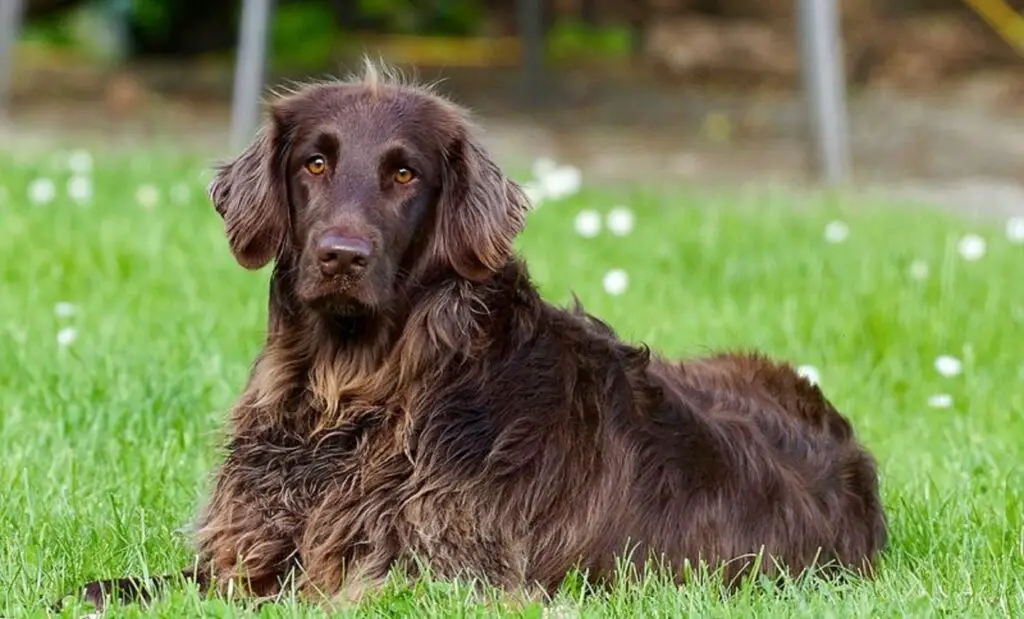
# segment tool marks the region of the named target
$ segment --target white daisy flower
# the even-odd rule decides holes
[[[538,183],[530,182],[522,185],[521,187],[528,200],[533,208],[539,207],[545,198],[544,190]]]
[[[74,176],[68,180],[66,189],[69,197],[76,202],[80,204],[85,204],[91,201],[93,193],[93,184],[91,178],[84,176]]]
[[[154,186],[150,184],[144,184],[139,187],[136,192],[136,201],[145,209],[152,209],[158,204],[160,197],[158,189]]]
[[[824,230],[824,237],[827,242],[835,244],[841,243],[845,241],[849,234],[849,229],[847,224],[841,221],[835,220],[827,224]]]
[[[1006,234],[1007,238],[1011,243],[1018,244],[1024,244],[1024,216],[1017,216],[1009,219],[1006,224]]]
[[[621,295],[626,289],[628,285],[628,275],[623,269],[614,269],[607,272],[603,278],[603,287],[608,294],[615,296]]]
[[[56,196],[56,187],[54,183],[51,179],[43,177],[33,180],[29,185],[28,189],[29,199],[36,205],[43,205],[48,204],[53,201]]]
[[[608,229],[613,235],[620,236],[628,235],[634,229],[634,214],[630,209],[624,206],[613,208],[606,216],[606,224]]]
[[[77,308],[73,303],[67,302],[59,302],[54,305],[54,314],[59,318],[69,318],[77,313]]]
[[[72,152],[69,156],[67,162],[68,167],[73,174],[78,175],[87,175],[91,173],[93,168],[93,158],[90,152],[83,149],[79,149]]]
[[[957,249],[963,259],[969,261],[974,261],[978,260],[984,256],[986,252],[986,244],[985,239],[975,234],[968,234],[961,238],[957,245]]]
[[[16,326],[10,326],[10,334],[15,343],[22,345],[26,344],[28,340],[28,336],[25,330]]]
[[[585,238],[591,238],[595,237],[600,233],[601,227],[601,216],[597,211],[591,210],[581,210],[577,215],[575,219],[575,229],[578,234]]]
[[[543,607],[542,615],[542,619],[577,619],[581,616],[579,610],[571,606],[563,604],[555,604],[555,605]]]
[[[928,277],[930,269],[928,263],[921,259],[916,259],[911,264],[909,268],[909,273],[910,277],[916,280],[923,280]]]
[[[934,361],[934,367],[938,373],[945,377],[954,377],[958,375],[962,372],[962,362],[958,359],[949,355],[941,355]]]
[[[186,183],[178,183],[171,189],[171,199],[175,202],[180,204],[188,202],[191,196],[191,191],[189,187]]]
[[[66,327],[59,330],[56,337],[58,345],[61,347],[69,347],[77,338],[77,330],[73,327]]]
[[[931,395],[928,399],[928,406],[934,408],[949,408],[953,403],[952,395],[942,393]]]
[[[578,192],[581,186],[582,178],[581,170],[572,166],[562,166],[554,169],[539,178],[539,182],[546,196],[556,200],[573,195]]]
[[[796,372],[810,382],[816,385],[820,383],[820,371],[814,366],[805,364],[796,368]]]
[[[557,166],[556,162],[552,159],[548,157],[540,157],[534,161],[531,167],[531,172],[534,178],[541,178],[554,171]]]

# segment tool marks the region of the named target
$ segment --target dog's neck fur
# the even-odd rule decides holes
[[[291,269],[278,267],[271,278],[267,341],[252,370],[246,395],[237,404],[234,416],[236,431],[255,430],[283,423],[282,414],[304,419],[301,425],[320,429],[342,423],[358,414],[395,406],[405,408],[417,393],[416,384],[449,370],[452,365],[479,357],[488,341],[490,315],[481,308],[501,306],[511,309],[514,296],[530,290],[524,264],[513,258],[502,270],[486,282],[475,283],[452,275],[428,285],[410,285],[397,296],[403,302],[384,313],[355,317],[323,316],[300,303],[292,292]]]

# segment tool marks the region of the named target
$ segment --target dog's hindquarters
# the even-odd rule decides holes
[[[674,419],[665,426],[692,427],[693,438],[685,443],[678,438],[658,438],[666,433],[657,431],[650,440],[664,453],[681,453],[673,473],[679,481],[671,507],[665,510],[665,518],[680,530],[666,530],[667,525],[655,525],[661,544],[671,547],[673,532],[680,541],[674,543],[679,557],[730,562],[724,574],[731,579],[747,572],[753,561],[739,558],[763,551],[761,570],[777,574],[777,566],[794,575],[816,567],[826,571],[839,567],[869,574],[887,540],[886,523],[879,495],[877,468],[873,459],[855,440],[850,423],[832,407],[819,390],[787,367],[756,356],[720,356],[684,364],[654,361],[648,375],[663,388],[662,408],[685,420]]]

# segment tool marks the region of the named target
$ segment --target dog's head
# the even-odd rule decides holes
[[[385,311],[406,285],[427,274],[484,281],[511,259],[514,240],[523,227],[528,202],[518,186],[506,178],[482,147],[464,110],[424,89],[384,77],[371,67],[360,81],[310,85],[271,104],[270,118],[250,145],[237,158],[220,166],[209,188],[210,197],[223,219],[232,254],[242,266],[256,270],[274,259],[293,272],[295,298],[317,311],[336,316],[360,316]]]

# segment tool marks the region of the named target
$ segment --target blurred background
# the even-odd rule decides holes
[[[590,182],[734,183],[739,180],[797,183],[815,179],[801,72],[796,0],[279,0],[273,3],[266,40],[268,61],[263,82],[268,88],[285,80],[348,74],[368,52],[427,80],[444,79],[439,89],[474,110],[486,126],[488,143],[505,165],[526,165],[543,156],[576,165]],[[976,13],[979,6],[1024,9],[1024,0],[838,0],[852,176],[860,185],[915,192],[962,209],[1020,211],[1024,203],[1024,27],[1007,21],[1003,32]],[[12,52],[5,121],[0,134],[3,149],[45,147],[53,144],[154,145],[216,153],[229,150],[234,72],[243,2],[205,0],[3,0],[8,27],[21,15]]]

